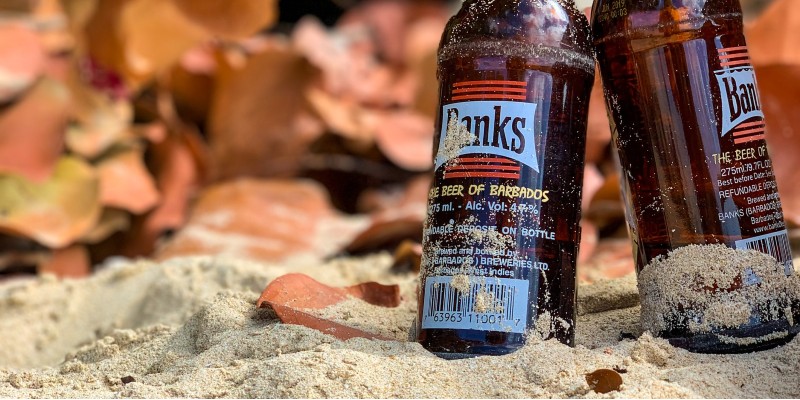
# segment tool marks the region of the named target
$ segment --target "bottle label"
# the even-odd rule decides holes
[[[464,275],[441,277],[430,277],[426,280],[422,319],[423,329],[464,329],[518,333],[524,333],[527,325],[529,283],[525,280],[498,278],[489,278]]]
[[[428,217],[424,232],[423,274],[425,275],[421,329],[463,329],[523,333],[531,319],[531,306],[535,311],[536,301],[530,302],[529,291],[540,283],[540,271],[549,270],[548,261],[536,254],[535,247],[543,242],[555,240],[555,231],[541,227],[541,207],[550,201],[550,191],[543,187],[541,169],[545,167],[540,152],[543,132],[546,126],[537,115],[542,112],[536,103],[527,101],[527,82],[503,81],[469,81],[452,84],[452,103],[442,106],[442,119],[438,150],[435,161],[436,180],[429,194]]]
[[[746,238],[735,242],[736,248],[757,250],[771,255],[784,265],[787,275],[793,273],[792,257],[777,187],[765,140],[765,122],[755,75],[746,46],[721,47],[717,51],[721,69],[714,71],[720,92],[722,115],[720,123],[720,153],[713,155],[714,162],[720,166],[720,173],[717,182],[719,198],[724,210],[718,215],[721,222],[744,219],[750,228],[750,232],[742,232]]]
[[[536,104],[524,102],[500,101],[474,101],[454,103],[443,107],[443,115],[448,117],[448,124],[442,124],[439,148],[435,163],[437,169],[454,157],[472,153],[490,154],[508,158],[525,165],[539,172],[538,159],[533,138],[534,136],[533,117],[536,112]],[[465,142],[455,150],[447,144],[460,140],[447,134],[457,135],[465,129],[472,138],[472,142]],[[454,124],[460,124],[459,129],[447,129]]]

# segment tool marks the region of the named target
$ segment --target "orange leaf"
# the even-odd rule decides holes
[[[356,337],[384,340],[392,340],[373,333],[364,331],[317,317],[303,311],[309,309],[322,309],[339,303],[353,297],[360,299],[374,305],[386,307],[397,307],[400,303],[399,287],[395,285],[387,286],[372,282],[366,283],[344,288],[334,288],[320,283],[305,275],[299,274],[289,274],[280,277],[271,282],[264,290],[257,303],[258,308],[271,307],[283,323],[302,325],[336,337],[342,340],[346,340]]]
[[[270,48],[252,57],[244,68],[237,70],[222,64],[209,119],[210,143],[212,156],[216,169],[215,178],[222,179],[245,175],[276,176],[295,176],[300,169],[302,156],[307,154],[310,144],[321,135],[323,128],[311,114],[304,93],[319,72],[302,57],[287,49],[279,48]]]
[[[253,34],[262,29],[267,28],[276,22],[278,9],[276,0],[173,0],[179,9],[190,18],[215,34],[228,37],[243,37]]]
[[[800,159],[797,155],[800,150],[800,114],[798,99],[800,99],[800,66],[769,66],[756,68],[756,72],[767,124],[767,142],[775,173],[785,218],[796,225],[800,225],[800,187],[797,183],[800,178]]]
[[[0,217],[0,230],[24,236],[52,248],[63,248],[87,234],[97,222],[100,213],[98,180],[94,170],[86,163],[75,158],[63,157],[57,164],[53,174],[49,179],[41,183],[34,183],[16,175],[0,175],[0,210],[4,210]]]
[[[88,276],[91,271],[91,264],[88,251],[85,246],[79,245],[74,245],[67,248],[54,250],[52,255],[49,260],[39,266],[38,271],[40,274],[47,273],[53,274],[61,278],[79,278]]]
[[[407,170],[414,171],[424,171],[433,167],[433,155],[432,150],[434,133],[433,120],[423,115],[411,112],[396,111],[392,112],[381,113],[375,127],[375,137],[376,143],[384,155],[395,164]]]
[[[44,48],[37,33],[21,24],[2,24],[0,28],[0,104],[12,99],[33,84],[43,71],[45,64],[45,57]]]
[[[208,254],[227,254],[240,257],[268,261],[282,261],[292,256],[303,255],[327,256],[338,249],[342,242],[354,236],[354,228],[332,209],[327,194],[321,186],[309,181],[269,181],[250,179],[241,179],[231,182],[212,186],[203,191],[195,206],[188,225],[159,251],[158,257],[163,259],[176,256]],[[325,245],[331,241],[335,245]]]
[[[66,89],[58,82],[46,78],[37,83],[24,98],[0,114],[0,172],[17,173],[31,180],[42,181],[51,175],[64,146],[64,132],[67,122],[70,97]]]
[[[197,133],[186,126],[183,131],[172,132],[161,142],[156,143],[152,147],[153,168],[161,197],[161,201],[157,207],[141,218],[135,220],[131,235],[126,244],[125,254],[129,256],[138,256],[149,255],[153,252],[157,240],[167,233],[177,230],[185,224],[188,214],[188,203],[203,180],[204,174],[204,162],[200,140]]]
[[[159,194],[152,176],[146,168],[143,161],[143,155],[141,150],[129,150],[112,156],[103,160],[97,165],[101,191],[100,198],[103,205],[124,209],[136,214],[140,214],[154,207],[159,202]]]
[[[800,2],[793,0],[777,0],[756,20],[745,30],[749,44],[748,48],[754,65],[761,66],[773,64],[778,65],[800,65],[800,51],[796,43],[797,34],[800,30]]]
[[[159,0],[103,0],[98,2],[93,14],[86,24],[85,31],[90,56],[102,66],[119,74],[131,88],[135,89],[152,78],[157,73],[176,63],[184,52],[209,37],[207,31],[186,16],[173,1]]]

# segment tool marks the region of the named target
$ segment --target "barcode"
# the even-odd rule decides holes
[[[774,257],[779,263],[783,265],[787,276],[792,275],[794,271],[791,249],[787,232],[788,231],[785,230],[748,239],[736,241],[736,249],[749,249],[756,250]]]
[[[469,289],[465,291],[452,286],[453,277],[446,276],[442,277],[428,277],[426,281],[423,308],[422,329],[467,329],[524,333],[528,311],[528,281],[515,279],[474,277],[469,277]]]

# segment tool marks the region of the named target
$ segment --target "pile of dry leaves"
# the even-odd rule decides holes
[[[279,3],[275,0],[12,0],[0,5],[0,274],[38,270],[79,277],[91,272],[91,265],[113,255],[167,257],[178,255],[226,253],[271,262],[299,256],[325,257],[397,249],[402,259],[414,256],[421,233],[430,176],[433,128],[438,98],[436,50],[443,27],[458,5],[446,1],[380,0],[349,2],[345,14],[331,27],[310,16],[289,25],[279,23]],[[747,28],[770,128],[769,139],[787,217],[795,226],[800,222],[800,189],[793,181],[795,171],[800,170],[795,132],[800,126],[797,99],[800,94],[800,54],[791,41],[800,27],[800,2],[778,0]],[[592,99],[584,192],[584,237],[581,256],[583,280],[622,275],[632,270],[616,174],[609,148],[610,134],[598,80]]]

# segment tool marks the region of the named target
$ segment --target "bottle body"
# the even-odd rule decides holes
[[[623,198],[638,272],[655,259],[683,246],[723,244],[734,249],[752,249],[772,255],[783,267],[783,271],[788,277],[794,270],[780,199],[764,137],[765,125],[755,74],[748,55],[738,0],[660,0],[654,1],[596,0],[593,8],[592,27],[614,141],[621,169]],[[677,338],[674,342],[699,351],[715,351],[714,346],[698,337],[698,348],[684,338],[693,336],[685,326],[674,326],[671,331],[661,332],[661,336]],[[754,318],[751,327],[741,327],[740,332],[761,325],[759,318]]]
[[[506,354],[522,346],[535,325],[543,338],[554,337],[570,345],[574,340],[575,270],[579,238],[580,206],[588,101],[594,75],[587,21],[577,11],[556,0],[467,1],[448,25],[442,40],[439,57],[440,102],[438,131],[434,138],[435,170],[424,234],[419,300],[418,339],[424,347],[442,356],[454,358],[480,354]]]

